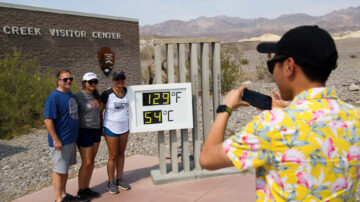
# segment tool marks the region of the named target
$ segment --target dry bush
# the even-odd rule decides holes
[[[259,60],[261,61],[260,65],[257,65],[256,68],[256,80],[262,82],[273,82],[273,78],[272,76],[268,70],[266,63],[266,59],[263,58],[265,57],[260,57]]]
[[[47,97],[56,87],[56,81],[55,74],[50,72],[44,73],[40,73],[39,66],[36,60],[26,59],[15,48],[13,54],[6,54],[5,58],[0,59],[0,110],[0,139],[9,139],[15,136],[28,132],[31,128],[43,126],[43,118],[45,101]],[[80,87],[74,82],[72,88],[73,92],[79,91]]]
[[[244,75],[241,66],[241,62],[243,53],[237,48],[227,48],[229,49],[224,49],[221,53],[221,68],[222,82],[221,80],[222,85],[221,87],[222,93],[225,93],[234,88],[238,83],[243,81],[242,75],[243,76]]]
[[[358,57],[354,54],[351,54],[350,57],[352,59],[354,59]]]
[[[247,59],[245,58],[246,59],[241,59],[240,62],[242,65],[247,65],[249,63]]]

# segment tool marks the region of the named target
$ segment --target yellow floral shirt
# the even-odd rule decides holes
[[[223,145],[226,154],[237,168],[241,171],[252,168],[256,168],[256,201],[355,201],[356,189],[360,175],[360,130],[359,109],[338,99],[335,92],[327,88],[314,88],[302,92],[296,96],[289,106],[283,109],[267,110],[258,115],[239,132],[225,141]]]

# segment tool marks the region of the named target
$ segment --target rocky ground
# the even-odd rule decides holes
[[[47,144],[47,132],[43,129],[34,129],[31,133],[18,137],[8,141],[0,141],[0,201],[9,201],[31,192],[41,189],[51,184],[51,169],[52,167]],[[360,106],[360,93],[359,89],[360,81],[360,39],[356,40],[343,40],[337,43],[338,48],[340,55],[338,68],[332,74],[327,84],[329,86],[335,88],[339,96],[344,100],[355,105]],[[138,133],[134,134],[130,134],[126,152],[126,156],[137,154],[157,156],[157,138],[156,133]],[[228,132],[239,130],[253,116],[260,113],[253,108],[242,108],[233,113],[228,126]],[[248,88],[267,94],[271,94],[271,90],[277,87],[274,83],[248,82]],[[96,159],[96,167],[100,167],[105,165],[107,160],[107,147],[103,138]],[[249,50],[243,49],[245,57],[249,58],[250,63],[248,68],[255,63],[257,56],[253,50]],[[70,177],[75,177],[78,172],[80,164],[80,157],[78,156],[78,163],[70,169]]]

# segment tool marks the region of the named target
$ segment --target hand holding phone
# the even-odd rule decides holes
[[[241,87],[232,90],[227,93],[224,98],[222,103],[225,105],[227,105],[230,109],[234,110],[241,106],[250,106],[250,104],[246,102],[241,100],[242,93],[245,88],[246,88],[245,86],[241,86]]]
[[[243,94],[241,99],[246,102],[255,107],[266,110],[271,110],[272,106],[272,99],[271,97],[254,91],[246,89],[244,89]]]

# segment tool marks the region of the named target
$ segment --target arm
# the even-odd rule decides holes
[[[209,132],[204,144],[202,151],[200,155],[200,165],[204,168],[209,170],[213,170],[228,167],[233,166],[232,161],[227,157],[223,147],[223,144],[226,126],[230,115],[226,112],[217,114],[217,116]],[[249,104],[241,100],[241,96],[242,92],[246,87],[241,87],[237,89],[230,91],[225,97],[223,103],[229,107],[234,110],[240,106],[249,106]]]
[[[102,133],[103,136],[105,136],[105,134],[103,128],[104,118],[104,114],[106,106],[103,102],[100,102],[100,128],[101,128],[103,132]]]
[[[200,156],[200,163],[201,167],[210,170],[214,170],[226,167],[234,166],[231,161],[226,155],[222,145],[224,138],[225,131],[228,119],[229,119],[229,115],[226,111],[225,113],[219,113],[216,117],[215,121],[212,126],[207,137],[202,149]]]
[[[108,95],[107,91],[105,91],[101,94],[100,98],[101,102],[100,103],[100,120],[101,128],[103,128],[104,119],[105,117],[104,118],[105,113],[106,105],[108,99]],[[103,131],[102,135],[105,136],[105,132]]]
[[[54,148],[57,150],[62,150],[62,144],[57,135],[55,129],[54,124],[52,119],[45,119],[44,122],[47,129],[53,141]]]
[[[100,103],[100,125],[102,129],[103,125],[104,115],[105,103],[104,105],[101,101]]]

